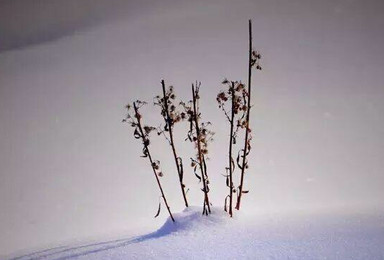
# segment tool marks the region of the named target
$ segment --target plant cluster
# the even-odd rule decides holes
[[[192,83],[192,99],[187,102],[177,101],[173,86],[166,87],[164,80],[161,81],[162,94],[154,97],[153,104],[160,109],[160,114],[165,124],[157,127],[142,124],[142,116],[138,110],[147,103],[140,101],[136,101],[131,105],[127,105],[128,115],[123,121],[129,123],[134,129],[133,136],[141,141],[143,146],[141,157],[148,159],[160,191],[162,200],[165,205],[172,220],[174,220],[160,181],[163,173],[160,169],[160,162],[153,159],[149,150],[151,133],[156,132],[158,136],[162,135],[170,146],[173,157],[181,191],[185,206],[189,206],[187,195],[188,190],[184,182],[184,170],[182,158],[178,155],[175,140],[175,124],[186,121],[189,125],[185,141],[190,141],[194,146],[196,153],[190,159],[193,172],[201,185],[201,190],[203,194],[203,207],[202,214],[207,215],[211,213],[211,203],[209,198],[210,184],[207,168],[208,152],[208,144],[213,141],[213,133],[209,128],[212,123],[203,121],[199,106],[201,82]],[[241,81],[230,81],[226,79],[222,82],[226,89],[219,92],[216,98],[219,107],[223,112],[229,123],[228,162],[224,175],[229,192],[224,201],[224,209],[232,218],[233,214],[234,193],[237,197],[235,209],[240,209],[242,195],[249,192],[243,188],[245,171],[249,167],[247,158],[251,149],[251,129],[249,125],[251,105],[251,79],[252,67],[261,70],[259,62],[261,55],[252,49],[252,33],[251,20],[249,20],[249,47],[248,80],[247,88]],[[240,133],[244,133],[244,137],[241,149],[238,149],[236,163],[233,156]],[[237,166],[240,172],[239,184],[236,189],[234,183],[234,173]],[[159,215],[161,207],[161,200],[155,216]]]

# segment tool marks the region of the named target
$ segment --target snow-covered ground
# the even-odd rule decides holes
[[[170,259],[313,259],[384,259],[384,214],[336,214],[332,215],[312,214],[304,214],[300,216],[262,214],[251,216],[241,215],[231,220],[221,209],[214,208],[211,217],[202,216],[200,208],[192,207],[180,213],[175,214],[176,224],[168,219],[164,225],[155,232],[133,237],[122,238],[117,240],[72,246],[62,246],[32,253],[22,256],[14,256],[13,260],[40,259]]]

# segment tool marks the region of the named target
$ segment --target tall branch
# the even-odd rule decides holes
[[[249,54],[248,75],[248,100],[247,105],[246,124],[246,128],[244,144],[242,159],[242,165],[240,181],[239,190],[237,200],[236,209],[239,210],[241,205],[241,200],[243,192],[243,187],[244,175],[246,167],[246,157],[248,153],[248,149],[249,143],[248,136],[250,131],[249,124],[250,115],[251,103],[251,82],[252,68],[254,61],[252,57],[252,23],[250,19],[249,21]]]
[[[234,136],[234,124],[235,104],[236,100],[235,99],[235,91],[234,82],[232,82],[231,93],[231,109],[230,130],[229,151],[228,157],[229,163],[228,161],[229,173],[229,214],[232,218],[233,215],[232,210],[233,190],[233,162],[232,151],[232,147]]]

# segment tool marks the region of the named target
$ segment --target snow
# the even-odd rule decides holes
[[[140,236],[90,244],[85,244],[73,247],[62,246],[13,258],[22,260],[31,259],[161,259],[384,259],[384,214],[339,214],[327,215],[308,213],[298,216],[280,214],[276,215],[262,213],[251,215],[238,214],[231,220],[221,208],[214,208],[210,216],[202,216],[200,207],[191,207],[175,214],[176,224],[169,219],[157,231]]]
[[[162,1],[108,0],[77,1],[73,0],[37,1],[0,1],[0,41],[16,40],[23,48],[0,52],[0,260],[35,253],[20,259],[58,259],[63,258],[96,259],[205,258],[300,259],[383,259],[383,214],[369,214],[368,207],[384,209],[384,159],[384,91],[383,76],[384,66],[383,1],[369,4],[362,1],[277,1],[166,0]],[[153,220],[158,204],[159,192],[147,161],[140,158],[141,144],[134,139],[128,126],[121,123],[127,102],[139,99],[152,103],[152,97],[161,93],[161,79],[174,86],[180,99],[189,101],[191,82],[202,81],[201,109],[204,120],[211,121],[216,138],[209,150],[208,168],[211,186],[210,199],[214,206],[221,206],[228,192],[223,175],[227,162],[228,123],[214,101],[224,79],[247,81],[248,20],[253,18],[254,48],[262,53],[263,72],[254,74],[251,122],[253,139],[245,185],[251,191],[244,197],[242,215],[230,220],[218,210],[208,218],[201,217],[199,208],[176,214],[177,224],[166,222],[166,211]],[[162,162],[164,190],[174,213],[184,210],[171,149],[162,137],[152,139],[153,156]],[[188,199],[191,205],[202,205],[202,193],[188,161],[195,153],[193,145],[185,142],[187,124],[175,130],[178,151],[185,165],[185,184],[189,188]],[[163,123],[157,108],[148,105],[143,112],[146,122],[157,126]],[[302,212],[319,209],[323,212],[314,214]],[[344,11],[336,15],[333,11],[340,8]],[[346,207],[354,209],[340,213]],[[41,9],[43,2],[51,3]],[[67,12],[76,6],[76,12]]]

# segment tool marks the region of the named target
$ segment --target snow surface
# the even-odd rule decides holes
[[[331,215],[309,214],[301,216],[278,216],[262,214],[252,216],[238,215],[231,220],[222,209],[214,208],[213,214],[208,217],[202,216],[200,207],[192,207],[175,214],[176,224],[169,219],[155,232],[135,237],[72,247],[63,246],[12,258],[21,260],[32,259],[170,259],[384,259],[384,215],[376,214]]]

